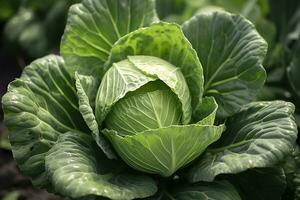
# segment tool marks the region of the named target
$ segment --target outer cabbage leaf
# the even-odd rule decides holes
[[[136,90],[148,83],[152,81],[159,80],[163,81],[178,97],[182,105],[182,112],[183,114],[182,121],[185,125],[190,121],[192,110],[190,103],[191,99],[187,84],[180,70],[171,64],[159,58],[150,56],[130,56],[128,59],[114,64],[104,76],[98,91],[96,102],[96,116],[99,124],[101,124],[113,105],[121,99],[128,93]]]
[[[61,44],[61,53],[66,62],[68,69],[73,75],[76,70],[81,74],[86,75],[96,75],[100,76],[103,71],[103,65],[106,61],[110,53],[111,48],[116,41],[123,36],[139,28],[150,25],[154,22],[158,21],[155,10],[154,0],[83,0],[82,3],[74,5],[70,8],[68,20]]]
[[[88,129],[78,109],[78,100],[75,89],[74,82],[65,69],[64,62],[60,57],[51,55],[37,60],[26,67],[20,79],[14,81],[8,86],[8,91],[4,96],[2,100],[3,108],[5,115],[5,124],[9,130],[9,136],[14,157],[23,173],[31,177],[35,185],[40,186],[47,184],[47,179],[45,174],[44,161],[45,155],[55,142],[60,134],[70,131],[87,131]]]
[[[230,116],[238,111],[242,106],[251,101],[264,83],[267,74],[262,66],[262,63],[267,51],[267,44],[255,29],[254,25],[243,17],[236,15],[232,15],[225,12],[216,12],[212,13],[198,15],[185,22],[182,27],[185,35],[189,40],[195,49],[202,64],[205,82],[204,87],[204,96],[214,96],[219,106],[218,115],[223,118]]]
[[[198,124],[207,125],[213,125],[215,121],[218,105],[215,100],[214,97],[206,97],[204,98],[203,98],[201,103],[196,109],[193,114],[193,122]]]
[[[241,111],[227,120],[226,125],[227,128],[218,142],[209,148],[206,152],[189,171],[189,180],[192,182],[203,181],[212,181],[218,174],[233,174],[241,172],[251,168],[264,167],[270,167],[282,160],[287,155],[290,153],[296,140],[297,134],[297,127],[293,118],[294,106],[290,103],[279,101],[269,102],[257,102],[249,104],[240,110]]]
[[[201,101],[203,90],[203,78],[202,67],[195,51],[189,42],[184,36],[181,29],[178,25],[160,22],[161,23],[154,24],[149,27],[137,30],[125,36],[114,45],[111,51],[110,59],[107,66],[111,66],[111,63],[126,59],[129,55],[145,55],[159,57],[179,68],[186,79],[192,100],[192,107],[196,107]]]
[[[136,169],[144,172],[156,174],[166,177],[170,176],[178,169],[188,164],[201,154],[207,147],[209,145],[219,139],[224,128],[224,126],[206,126],[195,124],[190,125],[176,126],[171,126],[157,129],[147,130],[143,132],[128,136],[123,136],[115,131],[106,129],[102,132],[109,138],[115,149],[127,164]]]
[[[116,157],[113,151],[111,150],[110,145],[103,136],[102,134],[99,134],[99,131],[98,124],[95,117],[93,110],[92,104],[94,104],[96,96],[98,83],[97,79],[96,79],[92,76],[88,76],[80,75],[76,72],[75,74],[76,86],[79,103],[79,110],[83,117],[87,125],[92,132],[92,135],[98,145],[103,151],[108,158],[115,159]]]
[[[229,182],[223,181],[217,181],[219,182],[203,183],[198,183],[194,185],[190,186],[186,186],[175,188],[173,193],[171,193],[172,199],[181,200],[221,200],[219,199],[226,200],[241,200],[241,198],[235,188]]]
[[[278,168],[272,167],[274,168],[257,168],[253,169],[237,174],[231,175],[229,179],[231,183],[236,186],[243,200],[271,200],[269,199],[276,200],[281,200],[284,192],[286,188],[286,178],[283,169],[279,167]]]
[[[135,174],[133,175],[122,173],[122,167],[120,164],[107,159],[106,157],[98,147],[90,135],[73,132],[69,132],[60,136],[56,144],[51,149],[46,157],[45,165],[51,181],[55,190],[61,194],[69,197],[76,198],[93,195],[106,197],[111,199],[122,200],[147,197],[153,195],[157,189],[155,182],[148,177]]]

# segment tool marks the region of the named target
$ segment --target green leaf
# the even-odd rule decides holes
[[[218,174],[235,174],[251,168],[264,167],[270,167],[282,160],[290,153],[296,140],[297,134],[297,128],[293,116],[294,108],[293,104],[281,101],[272,101],[268,102],[257,102],[249,104],[241,109],[241,111],[227,120],[226,125],[227,129],[222,135],[221,139],[207,150],[207,151],[192,168],[189,172],[189,180],[192,182],[203,181],[212,181]]]
[[[83,117],[87,125],[92,132],[92,135],[98,145],[109,159],[115,159],[116,157],[113,151],[111,150],[110,145],[103,136],[103,135],[99,133],[98,123],[97,122],[93,111],[93,107],[91,105],[95,100],[95,98],[98,86],[98,80],[91,76],[88,76],[80,75],[76,72],[75,74],[76,86],[79,103],[79,110]]]
[[[278,67],[276,68],[275,68],[271,70],[268,72],[267,83],[273,84],[271,83],[277,83],[283,80],[284,78],[286,69],[283,67]]]
[[[8,86],[8,91],[4,96],[2,100],[4,115],[4,121],[9,130],[9,136],[14,157],[23,173],[31,177],[35,185],[42,186],[48,183],[45,175],[44,160],[45,155],[55,142],[60,134],[70,131],[80,131],[84,132],[88,130],[78,108],[78,100],[73,81],[65,69],[64,62],[61,57],[52,55],[37,60],[26,67],[20,79],[14,81]]]
[[[83,90],[87,98],[88,102],[93,110],[95,109],[96,94],[100,84],[100,80],[97,78],[93,76],[90,76],[82,75],[77,72],[75,72],[75,76],[76,84],[77,85]]]
[[[18,42],[18,39],[22,32],[29,24],[33,23],[36,19],[33,12],[27,9],[20,9],[12,18],[8,20],[5,26],[4,31],[4,35],[5,35],[7,40],[13,42]]]
[[[6,21],[8,19],[15,14],[15,13],[18,9],[19,5],[19,0],[13,0],[9,1],[5,0],[0,0],[0,22]]]
[[[99,88],[97,93],[96,102],[96,107],[95,112],[97,120],[100,126],[113,105],[121,99],[129,92],[134,91],[141,87],[149,82],[157,80],[153,77],[145,75],[128,60],[124,60],[118,63],[114,63],[112,67],[107,71],[102,80]]]
[[[171,194],[172,198],[172,199],[181,200],[221,200],[219,199],[226,200],[241,200],[241,199],[238,193],[234,187],[229,182],[225,181],[217,181],[219,182],[203,183],[198,183],[194,185],[190,186],[186,186],[175,188],[173,193]]]
[[[18,200],[20,198],[21,194],[21,192],[19,191],[13,191],[11,192],[10,192],[6,194],[5,195],[2,199],[3,200]]]
[[[28,1],[24,2],[24,5],[29,8],[34,12],[36,13],[41,12],[43,14],[53,7],[53,5],[58,1],[56,0],[46,0],[42,1],[30,0],[26,0]],[[72,0],[67,0],[70,1],[74,1]],[[65,0],[61,0],[63,1]]]
[[[300,164],[300,155],[299,146],[297,145],[295,145],[295,147],[292,153],[288,156],[287,156],[282,164],[282,166],[284,170],[287,177],[287,179],[299,168]]]
[[[7,132],[6,128],[2,127],[2,125],[0,122],[0,149],[12,150],[11,149],[11,147],[8,136],[8,130]]]
[[[44,8],[40,9],[38,9],[38,13],[43,13],[43,19],[44,19],[43,23],[46,29],[47,39],[50,43],[51,47],[57,49],[61,40],[62,33],[64,32],[65,27],[67,19],[68,11],[69,7],[73,4],[81,2],[81,0],[51,0],[50,3],[52,5],[46,5],[48,4],[44,1],[40,2]],[[32,0],[35,2],[31,2],[31,4],[37,2],[36,0]],[[30,4],[30,3],[28,1],[26,2]]]
[[[289,65],[287,69],[287,73],[290,84],[295,92],[299,98],[300,100],[300,81],[298,76],[300,73],[300,56],[299,58],[300,52],[300,39],[297,44],[297,46],[294,54],[290,65]]]
[[[144,73],[148,75],[148,76],[152,76],[156,77],[167,85],[168,85],[171,90],[176,94],[182,105],[182,110],[183,114],[182,119],[182,124],[186,124],[190,122],[192,112],[191,103],[191,99],[187,82],[180,68],[176,67],[169,63],[164,60],[157,58],[149,56],[128,56],[128,60]]]
[[[207,14],[215,12],[221,12],[225,10],[225,8],[223,7],[218,6],[214,5],[206,5],[204,6],[199,8],[195,14],[191,16],[189,16],[189,18],[193,16],[203,14]]]
[[[109,138],[115,149],[127,164],[136,169],[147,173],[158,174],[165,177],[171,176],[178,169],[188,164],[201,154],[207,147],[209,145],[219,139],[224,128],[224,126],[207,126],[192,124],[193,125],[173,126],[156,129],[148,130],[128,136],[123,136],[115,131],[106,129],[102,132]]]
[[[48,175],[56,191],[65,196],[73,198],[77,198],[94,195],[99,196],[106,197],[111,199],[122,200],[147,197],[153,195],[157,189],[155,182],[151,178],[137,174],[133,175],[121,172],[122,166],[118,163],[108,160],[93,140],[90,135],[73,132],[69,132],[60,136],[56,144],[51,149],[47,155],[45,163]]]
[[[22,30],[22,32],[19,37],[19,41],[18,41],[21,46],[26,52],[29,56],[33,58],[37,58],[46,55],[48,50],[48,42],[47,40],[45,27],[41,21],[36,21],[26,27],[26,29]]]
[[[178,14],[183,14],[183,12],[186,6],[186,1],[184,0],[156,0],[156,8],[159,18],[164,20],[165,22],[165,18],[171,15]]]
[[[282,168],[278,168],[272,167],[274,168],[257,168],[253,169],[237,174],[230,176],[229,180],[235,185],[239,192],[243,200],[271,200],[269,199],[276,200],[281,200],[284,192],[286,188],[286,178],[284,172]]]
[[[298,113],[295,114],[295,119],[298,127],[300,127],[300,114]]]
[[[182,123],[186,124],[190,121],[192,110],[190,103],[191,99],[186,81],[180,70],[171,64],[159,58],[148,56],[130,56],[128,59],[114,64],[107,72],[104,76],[97,94],[96,103],[96,117],[100,125],[103,122],[111,107],[121,99],[124,98],[127,93],[135,91],[141,87],[152,81],[161,80],[177,95],[182,105],[182,111],[183,115],[182,119]]]
[[[147,130],[170,126],[171,125],[176,125],[180,124],[182,115],[181,107],[179,101],[177,97],[168,87],[158,84],[159,89],[154,91],[147,91],[144,93],[139,93],[142,88],[136,91],[137,94],[133,94],[126,97],[117,102],[107,116],[105,120],[105,126],[107,129],[114,130],[120,134],[125,135],[130,135]]]
[[[300,199],[300,171],[299,168],[296,172],[295,170],[293,182],[295,189],[295,199]]]
[[[118,41],[113,47],[111,51],[110,60],[107,65],[108,66],[115,62],[126,59],[129,55],[145,55],[158,57],[172,64],[180,69],[186,80],[192,100],[192,107],[196,107],[201,100],[203,91],[203,76],[201,64],[194,49],[193,49],[188,41],[184,36],[181,29],[178,25],[160,22],[161,23],[154,24],[149,27],[137,30],[127,35]]]
[[[230,116],[238,111],[242,106],[251,101],[264,83],[266,76],[262,63],[267,51],[267,44],[261,36],[257,32],[252,24],[244,18],[238,15],[234,15],[224,12],[215,12],[213,13],[198,15],[192,18],[183,24],[183,31],[195,49],[202,64],[205,82],[204,91],[204,96],[214,96],[219,106],[218,115],[223,118]]]
[[[48,44],[46,36],[46,31],[44,26],[40,20],[38,20],[34,13],[28,9],[20,9],[20,11],[13,17],[9,20],[5,26],[4,35],[6,39],[10,44],[18,47],[25,51],[27,55],[34,58],[45,55],[48,48]]]
[[[285,89],[284,85],[275,86],[271,86],[267,85],[261,89],[257,95],[256,99],[260,101],[268,101],[276,99],[280,99],[285,100],[287,101],[291,99],[292,94],[288,91]],[[283,86],[284,87],[279,87],[279,86]]]
[[[264,18],[261,18],[255,22],[255,25],[257,30],[260,34],[266,41],[267,42],[269,47],[268,54],[272,52],[275,47],[276,28],[275,24],[271,21],[268,20]],[[270,55],[267,55],[267,59]]]
[[[193,117],[193,121],[198,124],[207,125],[213,125],[215,121],[216,113],[217,113],[218,105],[215,100],[214,97],[204,97],[200,105],[198,106],[194,112]]]
[[[287,184],[287,189],[284,195],[284,199],[300,199],[300,168],[299,170],[300,164],[300,155],[299,146],[297,145],[294,150],[292,154],[287,157],[286,158],[282,164],[286,178]]]
[[[70,8],[69,13],[68,20],[61,44],[61,53],[65,60],[68,68],[72,75],[77,71],[81,74],[86,75],[91,75],[100,76],[103,71],[103,65],[106,61],[110,53],[111,48],[116,41],[123,36],[139,28],[148,26],[154,22],[158,21],[155,10],[154,0],[83,0],[82,3],[74,5]]]

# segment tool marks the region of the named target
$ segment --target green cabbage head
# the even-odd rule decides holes
[[[165,177],[171,176],[176,171],[180,168],[188,164],[201,154],[206,148],[210,144],[219,138],[223,130],[223,125],[219,126],[213,126],[214,116],[211,116],[211,123],[191,123],[192,113],[192,99],[191,94],[196,95],[196,100],[195,105],[200,103],[199,92],[195,94],[189,91],[189,87],[181,70],[170,63],[158,57],[136,55],[115,63],[110,67],[103,77],[96,98],[95,105],[96,121],[104,127],[103,133],[111,142],[114,148],[124,161],[130,166],[136,169],[147,173],[158,174]],[[212,108],[212,115],[215,108]],[[210,99],[214,105],[213,99]]]

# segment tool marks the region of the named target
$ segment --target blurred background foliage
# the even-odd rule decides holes
[[[67,15],[67,11],[70,5],[80,1],[78,0],[0,0],[0,18],[2,33],[3,45],[15,54],[27,58],[31,59],[42,56],[51,52],[56,51],[62,34],[64,29],[65,22]]]
[[[295,117],[299,128],[300,124],[300,29],[300,0],[155,0],[159,17],[164,21],[181,23],[198,13],[204,13],[224,10],[243,15],[254,24],[259,32],[269,44],[267,57],[264,62],[264,66],[268,74],[266,84],[257,97],[257,100],[269,100],[280,99],[293,102],[296,106],[296,112]],[[0,99],[6,90],[7,84],[15,78],[20,76],[22,69],[34,59],[52,53],[58,54],[60,41],[66,22],[68,8],[81,0],[0,0],[0,95]],[[3,114],[0,108],[0,199],[10,200],[21,199],[61,199],[44,191],[32,188],[29,180],[20,174],[12,158],[6,130],[3,124]],[[300,189],[292,185],[300,185],[300,177],[294,174],[300,174],[300,155],[297,148],[292,156],[283,164],[289,184],[284,199],[294,199],[294,193],[300,193]]]

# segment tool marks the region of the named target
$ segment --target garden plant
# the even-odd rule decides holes
[[[49,55],[34,61],[24,69],[22,76],[9,84],[8,90],[2,99],[5,124],[8,128],[13,155],[22,173],[30,177],[34,185],[65,197],[93,199],[171,199],[188,200],[211,199],[225,200],[252,199],[280,199],[287,187],[289,166],[287,162],[296,152],[297,127],[294,117],[295,106],[291,103],[280,100],[268,101],[256,101],[257,95],[264,85],[267,75],[263,64],[267,54],[268,44],[258,32],[252,22],[240,15],[227,12],[223,10],[197,13],[181,25],[160,20],[157,15],[154,0],[85,0],[71,6],[60,48],[60,55]],[[299,184],[299,179],[292,179],[291,184]]]

